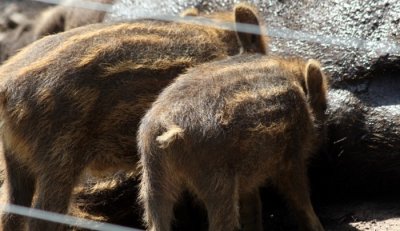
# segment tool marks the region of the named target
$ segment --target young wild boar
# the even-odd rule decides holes
[[[58,6],[52,7],[44,11],[38,19],[35,26],[34,30],[34,34],[36,39],[43,37],[43,36],[57,33],[65,31],[82,26],[95,23],[102,22],[105,15],[105,11],[92,10],[88,9],[78,8],[67,6],[60,5]],[[92,0],[88,2],[108,4],[112,4],[115,0]],[[71,0],[71,6],[75,2],[79,3],[79,0]]]
[[[327,81],[317,61],[309,60],[272,58],[258,55],[242,55],[225,60],[197,66],[178,78],[162,92],[142,120],[138,132],[138,144],[142,169],[141,188],[141,201],[145,210],[144,219],[150,230],[170,230],[173,206],[183,189],[187,188],[197,195],[204,203],[208,212],[209,230],[233,230],[239,227],[239,199],[246,197],[260,223],[260,204],[258,196],[258,188],[267,180],[284,195],[298,221],[301,230],[319,231],[323,230],[310,202],[307,179],[307,160],[320,144],[325,114]],[[247,228],[245,223],[243,229],[256,230]],[[261,223],[256,229],[261,230]]]
[[[136,142],[136,132],[140,119],[161,89],[179,74],[183,72],[189,67],[215,59],[220,59],[238,53],[242,50],[262,53],[266,53],[265,37],[186,23],[178,23],[153,20],[140,20],[126,23],[96,24],[45,37],[28,46],[5,63],[0,69],[0,107],[1,131],[6,169],[6,183],[9,203],[30,207],[32,203],[35,208],[62,213],[67,213],[71,192],[85,168],[100,172],[124,168],[134,170],[138,161]],[[238,5],[231,17],[231,21],[255,24],[262,31],[258,18],[252,9],[245,5]],[[1,220],[4,230],[21,230],[25,225],[22,217],[3,213]],[[30,230],[61,230],[62,226],[39,220],[29,219],[28,224]]]
[[[85,25],[102,22],[105,14],[105,12],[64,6],[60,5],[43,10],[38,16],[30,19],[18,12],[19,8],[15,5],[11,4],[0,17],[0,32],[0,43],[0,63],[16,53],[20,49],[38,39],[44,36],[61,32]],[[94,2],[103,3],[112,3],[114,0],[93,0]]]

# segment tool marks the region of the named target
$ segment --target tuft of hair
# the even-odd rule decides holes
[[[326,107],[326,97],[328,85],[328,81],[326,76],[325,76],[321,70],[321,66],[319,62],[318,61],[313,59],[309,59],[306,64],[305,73],[304,75],[305,77],[306,93],[310,103],[314,106],[318,106],[317,105]]]
[[[240,42],[244,52],[252,52],[258,53],[267,54],[268,44],[268,39],[266,35],[265,31],[263,27],[265,27],[263,23],[261,23],[256,9],[248,4],[241,3],[234,6],[235,25],[235,29],[237,32],[237,37]],[[238,26],[245,27],[247,23],[247,27],[249,29],[251,25],[254,29],[254,33],[242,32]]]
[[[192,7],[187,9],[186,9],[180,13],[180,15],[181,17],[192,16],[192,17],[199,16],[200,12],[198,11],[200,10],[194,7]]]
[[[169,147],[171,143],[175,142],[178,139],[183,139],[184,134],[184,130],[178,126],[177,125],[173,125],[169,127],[168,130],[161,135],[156,138],[156,140],[158,143],[160,148],[165,149]]]

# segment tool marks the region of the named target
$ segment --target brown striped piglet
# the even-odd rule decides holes
[[[184,189],[191,191],[203,202],[208,212],[209,230],[262,230],[261,208],[258,190],[266,181],[274,186],[283,194],[297,219],[300,229],[306,231],[320,231],[324,230],[314,211],[310,200],[307,173],[307,161],[323,142],[325,112],[327,105],[326,93],[327,89],[327,80],[316,60],[288,59],[258,55],[243,54],[220,61],[212,62],[197,66],[178,78],[161,93],[141,121],[138,133],[138,146],[141,157],[140,162],[142,167],[140,199],[145,211],[144,220],[149,230],[154,231],[169,230],[173,216],[173,207]],[[256,220],[256,223],[239,223],[240,215],[242,221]]]

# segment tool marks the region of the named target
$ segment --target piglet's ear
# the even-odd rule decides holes
[[[234,10],[235,22],[235,28],[238,40],[242,47],[244,52],[252,52],[256,53],[267,54],[268,42],[267,44],[268,39],[265,35],[263,28],[262,29],[263,25],[260,21],[255,9],[248,5],[242,3],[235,6]],[[248,30],[250,31],[243,31],[243,29]],[[249,26],[244,25],[248,24]]]
[[[309,100],[312,105],[317,107],[318,105],[321,106],[325,107],[326,105],[327,80],[326,77],[321,70],[320,63],[315,60],[311,59],[307,61],[305,71],[305,75],[306,93]]]

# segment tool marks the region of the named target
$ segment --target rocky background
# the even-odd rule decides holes
[[[329,141],[326,146],[325,158],[329,159],[330,165],[334,168],[333,177],[340,178],[342,188],[344,183],[354,189],[367,190],[373,185],[380,191],[386,189],[391,191],[400,176],[399,159],[400,147],[400,2],[396,0],[381,0],[377,1],[363,0],[304,0],[300,1],[280,0],[254,0],[249,2],[257,6],[266,23],[268,33],[271,38],[270,45],[271,55],[296,56],[318,59],[323,65],[325,70],[331,77],[330,103],[329,112]],[[226,0],[220,1],[206,0],[180,0],[146,1],[118,0],[105,20],[114,21],[161,15],[176,15],[185,8],[194,6],[205,12],[230,9],[235,3],[244,1]]]
[[[325,70],[331,77],[331,87],[329,95],[329,103],[328,140],[322,150],[311,162],[310,174],[313,197],[317,212],[327,230],[400,230],[400,156],[400,2],[396,0],[305,0],[301,1],[279,0],[248,1],[257,6],[266,23],[268,33],[271,37],[270,46],[272,55],[299,56],[321,60]],[[120,173],[109,178],[88,180],[76,193],[76,202],[72,205],[74,213],[80,216],[132,226],[140,227],[140,210],[136,206],[135,197],[137,180],[128,173]],[[146,1],[120,0],[115,3],[106,17],[105,21],[115,21],[162,15],[176,15],[187,7],[194,6],[205,12],[228,9],[237,1],[227,0],[220,1],[214,0],[152,0]],[[26,35],[37,23],[40,16],[39,11],[50,6],[24,1],[14,1],[28,20],[15,23],[14,28],[5,27],[0,37],[0,56],[3,61],[17,49],[35,39],[33,35]],[[264,225],[267,230],[291,230],[295,229],[290,215],[284,204],[271,188],[262,189],[264,208]],[[178,230],[202,230],[207,226],[204,212],[189,195],[185,195],[184,203],[177,208],[177,221],[174,227]],[[10,2],[1,2],[0,9],[3,13]]]

